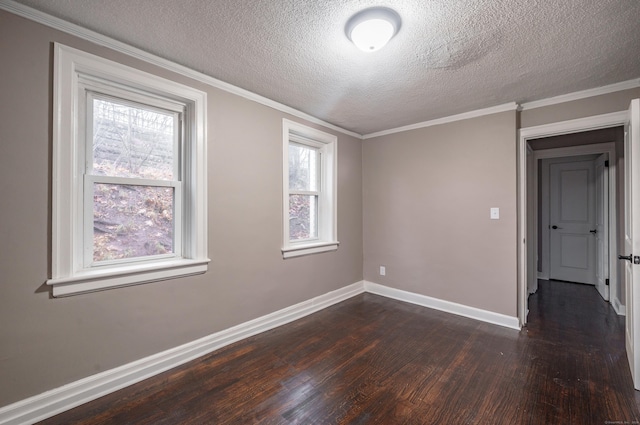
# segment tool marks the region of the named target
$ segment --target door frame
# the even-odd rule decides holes
[[[549,212],[542,209],[542,215],[538,217],[539,203],[538,204],[539,194],[545,195],[544,188],[540,188],[538,184],[538,161],[545,159],[570,158],[591,155],[608,154],[609,165],[609,183],[608,187],[609,195],[608,209],[609,213],[609,235],[607,243],[609,247],[609,277],[610,281],[609,298],[616,294],[615,285],[617,278],[616,270],[610,268],[618,262],[617,257],[610,247],[616,247],[617,235],[615,231],[616,217],[612,217],[616,210],[616,194],[611,192],[616,188],[616,166],[615,162],[616,154],[614,142],[602,143],[576,146],[561,148],[555,148],[533,151],[534,169],[529,171],[533,176],[533,185],[534,189],[533,198],[534,207],[532,248],[536,257],[540,243],[542,247],[542,254],[548,256],[541,259],[542,270],[536,273],[538,279],[549,280],[550,271],[549,251],[550,247],[548,234],[542,233],[542,240],[538,240],[539,227],[549,223]],[[542,206],[549,205],[549,201],[545,204],[544,196],[542,198]],[[537,281],[533,284],[529,283],[529,287],[537,287]],[[536,268],[536,261],[532,264]]]
[[[528,196],[533,195],[527,192],[527,184],[533,176],[528,164],[531,160],[528,140],[537,138],[581,132],[625,125],[627,117],[627,110],[617,112],[529,127],[518,129],[517,162],[517,203],[518,218],[517,287],[518,298],[517,303],[518,316],[521,327],[526,325],[528,309],[527,302],[528,292],[527,285],[528,281],[527,274],[536,269],[535,262],[528,264],[528,253],[534,248],[533,244],[537,235],[537,231],[528,236],[527,225],[535,225],[535,221],[531,222],[537,214],[534,209],[534,217],[530,217],[531,211],[526,210],[532,206],[527,202]],[[613,234],[617,236],[617,232],[610,230],[610,241]],[[610,190],[610,194],[615,201],[615,191]],[[610,287],[618,283],[611,280]],[[610,255],[618,251],[610,249]],[[612,183],[616,179],[610,179],[610,188]],[[617,265],[609,271],[617,270]],[[529,258],[536,258],[532,254]],[[617,247],[616,243],[612,246]]]

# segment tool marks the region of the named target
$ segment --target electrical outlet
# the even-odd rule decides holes
[[[385,276],[386,274],[386,267],[384,266],[380,266],[379,273],[381,276]]]

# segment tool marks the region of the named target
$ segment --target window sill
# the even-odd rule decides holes
[[[167,261],[161,263],[128,265],[119,267],[110,267],[106,269],[93,269],[80,272],[68,277],[50,279],[45,283],[53,287],[53,297],[61,297],[97,291],[118,287],[127,286],[205,273],[208,267],[209,259],[200,260],[180,259]]]
[[[338,249],[339,241],[333,241],[331,242],[320,242],[289,246],[282,248],[283,259],[301,256],[308,255],[330,251],[334,251]]]

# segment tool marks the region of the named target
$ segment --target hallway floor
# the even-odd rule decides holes
[[[528,384],[532,393],[537,394],[534,404],[547,419],[538,423],[637,423],[640,418],[640,392],[634,391],[625,350],[624,333],[624,316],[618,316],[610,304],[604,301],[593,286],[566,282],[539,280],[538,291],[529,297],[529,308],[528,325],[523,332],[527,333],[528,356],[530,360]]]

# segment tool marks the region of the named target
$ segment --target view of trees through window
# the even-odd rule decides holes
[[[289,147],[289,234],[290,240],[301,240],[318,238],[318,227],[317,218],[318,214],[319,168],[320,154],[318,150],[311,147],[290,142]]]
[[[174,251],[174,217],[175,189],[171,186],[150,184],[149,180],[164,181],[177,180],[175,165],[178,153],[176,149],[177,115],[169,111],[165,112],[139,105],[134,106],[114,100],[93,98],[93,109],[92,170],[86,170],[96,178],[93,187],[93,260],[97,262],[170,253]],[[116,184],[106,179],[101,180],[101,176],[126,178],[126,184]]]

